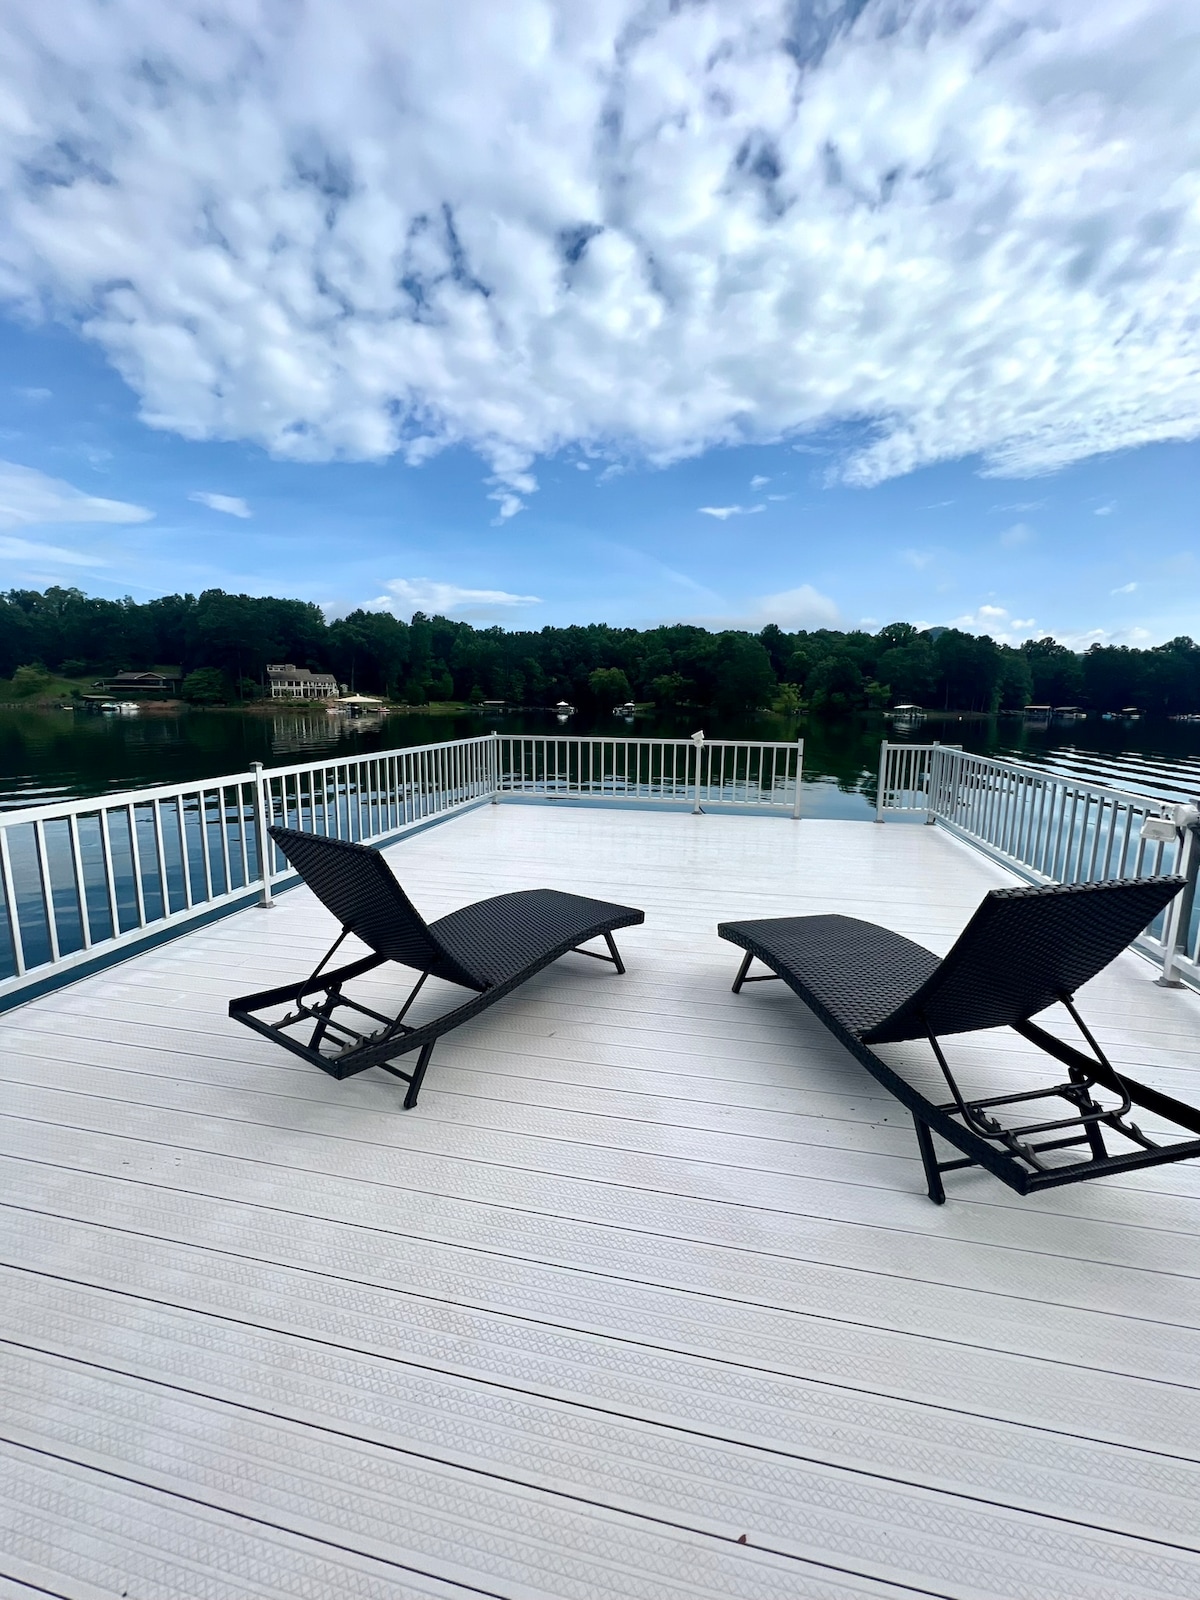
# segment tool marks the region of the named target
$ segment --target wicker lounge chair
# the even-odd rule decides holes
[[[835,915],[721,923],[718,934],[747,952],[732,989],[780,977],[863,1065],[910,1110],[932,1201],[944,1202],[942,1172],[978,1164],[1021,1193],[1200,1155],[1200,1111],[1116,1072],[1074,1006],[1074,992],[1111,962],[1182,888],[1183,879],[1162,877],[1078,885],[996,890],[987,895],[947,956],[941,960],[919,944],[875,924]],[[942,1050],[941,1037],[1008,1025],[1068,1069],[1067,1082],[979,1099],[965,1098]],[[871,1047],[916,1038],[928,1040],[952,1097],[944,1102],[931,1101]],[[1030,1019],[1059,1001],[1068,1011],[1091,1053],[1064,1042]],[[1032,1111],[1035,1102],[1057,1096],[1070,1104],[1071,1116],[1002,1123],[995,1114],[1006,1106]],[[1148,1136],[1128,1117],[1135,1105],[1191,1137],[1167,1144]],[[963,1153],[960,1159],[939,1161],[933,1141],[934,1132]],[[1046,1159],[1048,1153],[1086,1146],[1086,1159]],[[772,970],[758,978],[747,975],[755,958]],[[1105,1130],[1123,1143],[1114,1153],[1105,1145]]]
[[[377,851],[363,846],[274,826],[269,831],[279,848],[341,925],[341,933],[311,975],[301,982],[237,998],[230,1002],[229,1015],[340,1079],[378,1065],[409,1084],[403,1109],[414,1107],[437,1038],[473,1017],[570,950],[612,963],[620,974],[625,970],[612,935],[614,930],[643,923],[643,911],[544,888],[505,894],[463,908],[427,925]],[[390,1018],[343,993],[344,985],[388,961],[407,966],[421,974],[396,1015]],[[432,976],[473,992],[470,999],[432,1020],[410,1027],[404,1019],[427,979]],[[341,943],[354,933],[371,953],[335,970],[324,970]],[[409,1074],[392,1064],[395,1057],[419,1050],[415,1069]],[[578,948],[597,937],[607,942],[608,954]],[[270,1021],[261,1014],[282,1007],[286,1014]],[[360,1032],[362,1017],[379,1025],[371,1032]]]

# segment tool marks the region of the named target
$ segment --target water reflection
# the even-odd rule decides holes
[[[1183,797],[1200,793],[1200,725],[1161,721],[1105,722],[1093,717],[1062,726],[1029,723],[1019,718],[931,717],[916,723],[864,716],[831,721],[812,718],[802,724],[769,714],[729,722],[692,713],[655,717],[589,719],[580,712],[563,723],[552,713],[438,716],[421,713],[330,714],[323,707],[299,710],[143,712],[135,717],[113,718],[58,711],[0,710],[0,809],[162,783],[179,783],[246,770],[252,761],[285,765],[455,739],[489,732],[616,737],[689,737],[701,721],[710,737],[792,741],[800,731],[805,739],[805,815],[866,818],[873,812],[880,740],[957,743],[977,753],[1011,757],[1141,792]]]

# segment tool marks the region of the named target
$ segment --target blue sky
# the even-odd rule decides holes
[[[363,604],[521,626],[575,622],[874,627],[900,617],[994,634],[1145,643],[1200,630],[1200,80],[1200,18],[1175,0],[1113,0],[1100,15],[1067,3],[894,6],[715,1],[671,13],[514,0],[504,19],[469,0],[453,28],[436,9],[366,0],[280,11],[67,0],[43,16],[0,2],[0,340],[0,587],[74,583],[92,593],[138,596],[209,587],[300,595],[337,612]]]

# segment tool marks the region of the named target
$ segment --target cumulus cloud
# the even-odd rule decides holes
[[[712,628],[744,629],[757,631],[772,622],[786,630],[809,628],[836,627],[841,621],[839,609],[835,601],[808,583],[792,589],[754,599],[741,608],[732,608],[727,613],[712,614],[694,618],[698,624]]]
[[[500,520],[516,513],[534,460],[570,444],[665,463],[718,444],[812,434],[847,442],[829,463],[843,480],[867,485],[931,462],[979,453],[991,473],[1044,473],[1101,451],[1200,436],[1200,20],[1193,0],[905,0],[712,0],[706,5],[646,7],[641,0],[462,0],[454,7],[347,0],[336,6],[258,6],[239,0],[59,0],[53,6],[5,8],[0,47],[0,294],[25,311],[79,324],[138,392],[146,421],[194,439],[247,439],[291,459],[426,457],[454,442],[474,446],[495,474]]]
[[[239,518],[248,519],[252,514],[244,498],[216,493],[197,491],[188,495],[189,500],[199,503],[212,510]]]
[[[416,611],[468,619],[486,617],[517,607],[541,604],[540,597],[506,592],[501,590],[475,589],[423,578],[390,580],[385,586],[388,593],[375,602],[376,607],[395,611],[409,616]]]
[[[949,622],[948,626],[964,631],[988,635],[1001,644],[1016,645],[1031,637],[1043,637],[1046,630],[1038,628],[1036,619],[1014,617],[1006,608],[991,604],[981,604],[976,611],[958,617]]]
[[[155,513],[145,507],[88,494],[63,481],[31,468],[7,461],[0,461],[0,529],[42,524],[137,523],[151,519]]]
[[[19,563],[31,563],[43,566],[71,565],[93,567],[108,565],[105,561],[87,554],[62,547],[10,536],[0,536],[0,561]]]
[[[745,507],[739,504],[723,506],[705,506],[698,508],[699,513],[724,521],[732,517],[753,514],[764,511],[766,506],[761,504]]]
[[[763,488],[771,481],[769,477],[760,474],[752,477],[750,484],[751,489],[757,490]]]
[[[999,543],[1005,548],[1017,548],[1031,541],[1034,537],[1034,531],[1027,523],[1017,522],[1000,534]]]

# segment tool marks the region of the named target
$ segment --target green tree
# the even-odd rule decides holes
[[[590,673],[588,679],[588,687],[595,702],[603,709],[610,709],[629,700],[631,693],[629,681],[624,671],[618,668],[598,668]]]
[[[1056,705],[1077,703],[1082,697],[1084,682],[1082,659],[1066,647],[1049,638],[1026,641],[1021,647],[1021,651],[1029,665],[1032,677],[1032,703]]]
[[[882,654],[876,668],[878,680],[890,690],[893,703],[927,704],[935,692],[937,669],[931,640],[912,631],[912,636]]]
[[[784,682],[778,686],[772,708],[776,713],[791,719],[798,717],[803,707],[803,701],[799,690],[794,683]]]
[[[767,650],[759,639],[738,632],[726,632],[719,636],[712,660],[712,670],[715,680],[712,703],[720,713],[731,715],[757,710],[770,704],[776,689],[776,679]]]
[[[204,667],[193,670],[183,680],[181,690],[184,700],[196,705],[209,705],[226,703],[230,697],[229,688],[224,673],[215,668]]]
[[[1018,710],[1031,703],[1032,691],[1032,675],[1027,658],[1019,651],[1006,648],[1000,651],[1000,673],[997,686],[999,709],[1008,710]]]
[[[52,680],[50,674],[40,662],[19,666],[12,675],[12,692],[15,698],[27,698],[46,692]]]
[[[805,684],[813,710],[848,710],[861,704],[863,693],[863,680],[861,671],[853,660],[845,654],[829,655],[814,667]]]
[[[686,701],[688,686],[687,680],[680,673],[667,673],[653,679],[649,685],[649,691],[656,705],[661,709],[677,707]]]

